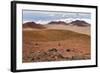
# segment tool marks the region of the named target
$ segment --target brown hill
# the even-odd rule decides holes
[[[69,25],[65,22],[63,21],[52,21],[47,24],[58,24],[56,25],[60,24],[65,25]]]
[[[90,36],[83,34],[78,33],[66,30],[59,30],[47,29],[45,30],[38,30],[24,31],[23,29],[23,50],[22,52],[23,56],[22,61],[27,63],[32,62],[42,62],[57,61],[67,61],[71,60],[69,61],[78,60],[86,60],[91,59],[91,50],[90,43],[91,45],[90,40]]]
[[[83,27],[87,26],[90,26],[90,24],[85,21],[81,20],[74,20],[76,21],[72,21],[70,24],[78,26],[85,26]]]
[[[26,40],[40,41],[59,41],[69,39],[75,38],[79,38],[80,37],[84,39],[85,38],[89,38],[89,36],[84,34],[77,33],[72,31],[66,30],[58,30],[48,29],[46,30],[41,30],[27,31],[23,31],[24,38],[25,40],[28,39]]]
[[[36,22],[28,22],[23,24],[23,28],[32,28],[41,29],[45,28],[43,25],[35,23]]]

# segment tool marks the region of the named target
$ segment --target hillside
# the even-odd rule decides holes
[[[22,52],[23,57],[22,62],[26,63],[27,62],[38,62],[53,61],[76,60],[84,60],[91,59],[91,35],[90,31],[91,29],[90,24],[87,23],[87,22],[79,20],[75,20],[77,21],[73,21],[69,23],[68,23],[61,21],[53,21],[46,24],[38,24],[34,22],[28,22],[23,24],[23,31],[22,29],[23,37],[23,54]]]
[[[91,49],[90,42],[90,36],[83,34],[77,33],[72,31],[66,30],[45,29],[39,30],[40,29],[36,30],[38,29],[34,30],[23,30],[23,61],[24,63],[29,62],[35,62],[56,61],[73,60],[82,60],[91,59],[91,51],[90,47]]]
[[[60,25],[54,24],[52,25],[45,25],[46,29],[51,29],[55,30],[53,29],[58,30],[68,30],[79,33],[84,34],[90,35],[90,31],[91,33],[90,29],[91,31],[90,27],[82,27],[70,25]]]
[[[69,39],[76,38],[89,39],[90,37],[88,35],[82,34],[77,33],[72,31],[66,30],[55,30],[51,29],[53,30],[47,29],[49,30],[41,30],[27,31],[23,31],[23,36],[25,37],[22,37],[26,40],[39,41],[56,41],[65,40]]]

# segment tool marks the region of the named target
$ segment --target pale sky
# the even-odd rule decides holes
[[[73,20],[78,19],[83,20],[83,19],[88,21],[91,20],[91,13],[77,12],[62,12],[48,11],[41,11],[27,10],[23,10],[23,23],[26,22],[32,21],[35,22],[42,22],[40,23],[44,22],[48,22],[53,21],[59,20],[57,21],[62,20],[67,21],[69,18],[70,20],[73,19]]]

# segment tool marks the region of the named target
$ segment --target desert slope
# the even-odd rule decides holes
[[[74,32],[78,32],[78,33],[90,35],[90,29],[91,31],[90,26],[85,27],[81,27],[70,25],[72,24],[68,25],[59,25],[55,24],[51,25],[47,24],[49,25],[45,25],[46,29],[56,29],[60,30],[58,29],[63,30],[69,30]]]
[[[77,20],[67,24],[66,22],[58,21],[56,22],[54,21],[47,24],[38,24],[34,22],[31,22],[25,23],[24,22],[22,31],[23,33],[23,40],[22,38],[23,44],[23,54],[22,52],[23,58],[22,60],[24,63],[29,62],[37,62],[54,61],[62,61],[67,60],[65,61],[70,60],[70,61],[75,60],[86,60],[91,59],[91,41],[90,28],[90,24],[86,23],[85,21],[81,21]]]
[[[56,61],[71,60],[79,60],[88,59],[92,58],[90,56],[90,36],[83,34],[78,33],[67,30],[58,30],[50,29],[47,29],[43,30],[27,30],[29,31],[23,30],[23,62],[37,62],[52,61]]]
[[[77,33],[72,31],[66,30],[58,30],[50,29],[46,29],[44,30],[40,30],[26,31],[24,29],[23,33],[24,37],[22,37],[26,40],[39,41],[56,41],[69,39],[76,38],[80,37],[80,38],[84,39],[85,38],[89,38],[90,36],[83,34]]]

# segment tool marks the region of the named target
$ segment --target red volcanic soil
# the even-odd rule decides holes
[[[74,32],[65,30],[52,30],[49,29],[45,30],[34,30],[28,31],[30,30],[24,31],[23,29],[23,58],[22,60],[24,63],[29,62],[38,62],[53,61],[62,61],[67,60],[65,61],[70,60],[86,60],[91,58],[90,40],[90,36],[87,35]]]

